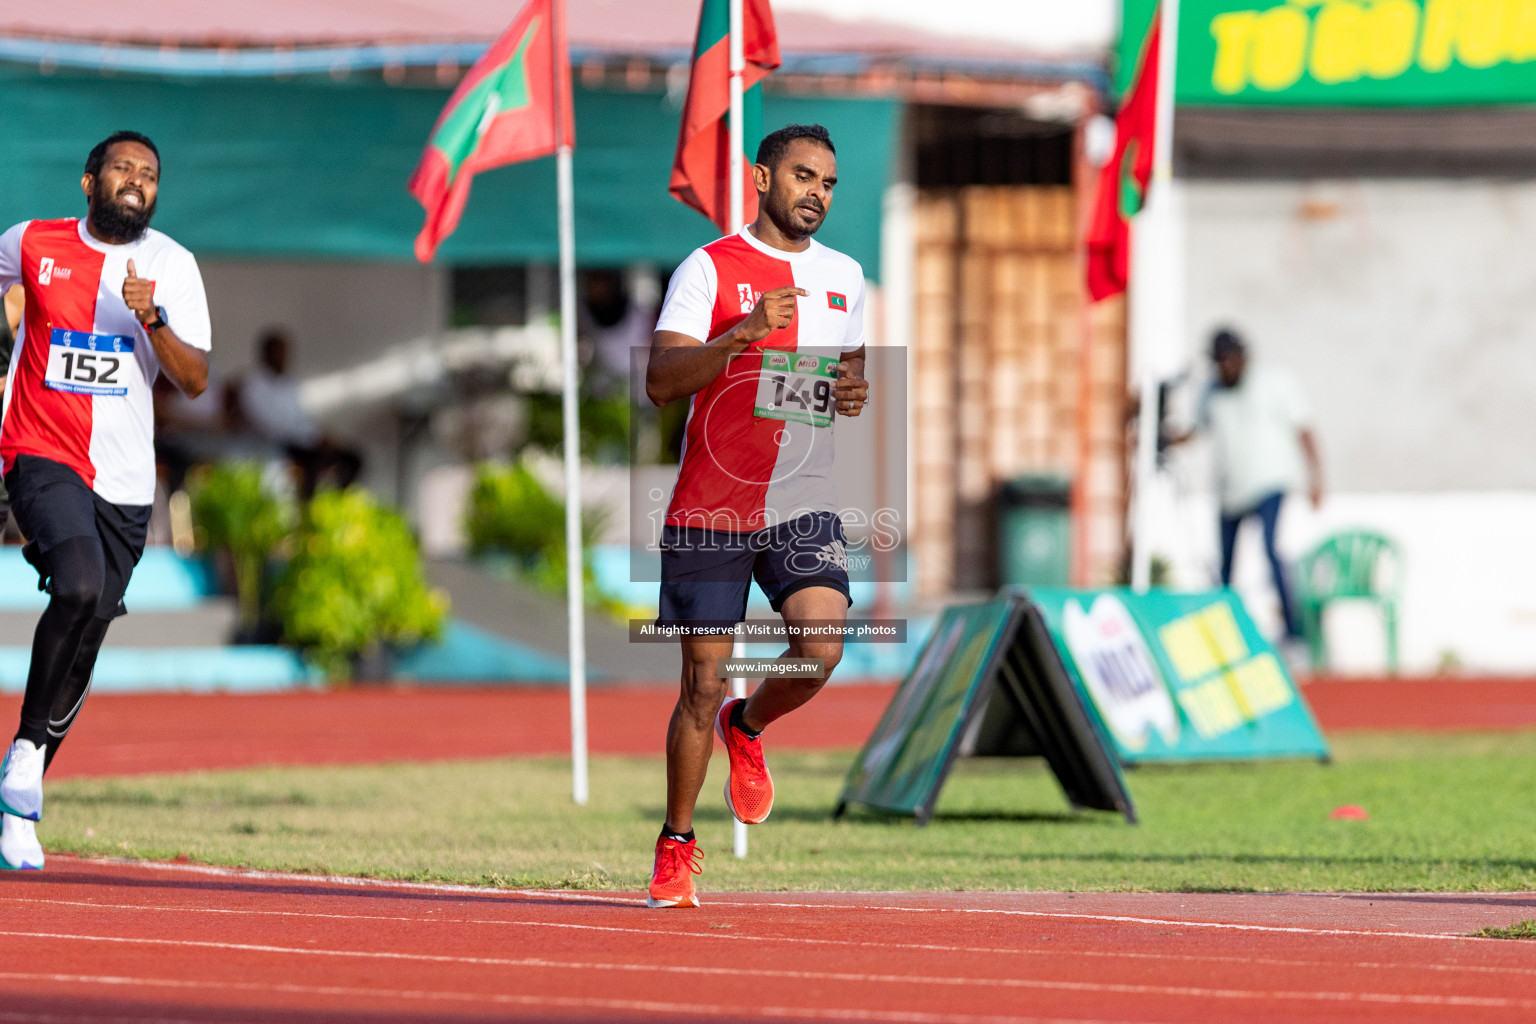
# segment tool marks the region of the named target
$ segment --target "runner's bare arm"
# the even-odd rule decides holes
[[[207,353],[182,341],[169,326],[163,324],[149,334],[162,371],[188,398],[196,398],[206,389],[209,369]],[[153,300],[154,282],[137,276],[134,261],[130,259],[127,264],[127,276],[123,284],[122,295],[125,302],[141,323],[147,325],[160,317]]]
[[[766,291],[750,314],[731,329],[705,343],[678,332],[658,331],[653,337],[646,381],[647,396],[657,407],[695,394],[715,379],[726,366],[730,358],[792,322],[795,314],[795,297],[807,295],[805,290],[793,286]]]
[[[839,375],[833,389],[837,415],[858,416],[868,401],[868,382],[864,377],[866,350],[863,345],[857,350],[843,355],[839,364]]]

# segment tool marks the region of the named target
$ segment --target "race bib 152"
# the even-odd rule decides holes
[[[127,394],[127,374],[132,368],[134,338],[130,336],[97,334],[54,328],[51,333],[45,384],[51,389],[79,394],[107,396],[121,396]]]
[[[833,385],[838,373],[839,358],[780,351],[764,352],[754,409],[756,417],[809,424],[818,427],[830,427],[833,417]]]

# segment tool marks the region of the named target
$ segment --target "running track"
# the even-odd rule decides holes
[[[1206,1022],[1512,1022],[1536,1019],[1536,944],[1464,938],[1468,930],[1536,914],[1536,895],[844,894],[718,894],[697,911],[646,911],[638,894],[492,891],[247,874],[177,866],[59,859],[44,873],[3,878],[6,914],[0,926],[0,1020],[52,1024],[104,1019],[165,1022],[438,1021],[881,1021],[921,1024],[1070,1021],[1202,1024]]]
[[[56,778],[283,764],[339,764],[568,754],[569,735],[567,694],[562,687],[471,689],[425,687],[409,689],[362,688],[335,692],[304,692],[252,695],[94,695],[49,775]],[[1536,729],[1536,679],[1316,680],[1303,688],[1325,731],[1345,729]],[[854,748],[869,735],[893,693],[893,685],[829,686],[807,706],[773,726],[772,749],[791,750]],[[657,756],[676,693],[674,686],[621,684],[589,692],[589,747],[594,753]],[[0,721],[13,720],[20,695],[0,700]]]
[[[873,1021],[909,1024],[1307,1022],[1471,1024],[1536,1020],[1536,943],[1470,939],[1467,932],[1536,916],[1536,894],[751,894],[707,892],[701,911],[650,912],[635,893],[509,892],[230,872],[185,865],[143,865],[53,856],[45,873],[0,876],[0,1023],[172,1022],[605,1021]],[[565,694],[545,690],[447,691],[430,689],[243,697],[98,697],[58,764],[59,774],[95,774],[277,763],[345,763],[445,756],[420,736],[456,735],[458,758],[564,751]],[[1529,728],[1536,724],[1536,681],[1489,681],[1316,683],[1306,690],[1325,728]],[[849,747],[862,739],[890,696],[890,687],[838,687],[775,729],[783,748]],[[593,749],[652,755],[672,698],[668,689],[623,686],[592,693]]]

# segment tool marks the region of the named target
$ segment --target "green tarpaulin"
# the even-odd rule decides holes
[[[78,181],[88,148],[115,129],[132,128],[154,137],[163,155],[162,195],[155,225],[202,256],[408,260],[424,214],[404,188],[449,90],[390,86],[377,79],[232,79],[178,80],[59,71],[44,75],[35,68],[0,64],[0,90],[7,116],[0,158],[0,223],[84,213]],[[578,87],[575,94],[578,143],[574,161],[578,260],[589,265],[648,260],[670,266],[716,234],[705,219],[669,197],[666,190],[680,114],[664,94],[593,91]],[[895,100],[767,96],[764,123],[770,128],[793,121],[818,121],[828,127],[838,147],[840,181],[833,211],[819,239],[858,258],[868,276],[877,277],[882,193],[894,162],[900,107]],[[461,226],[440,252],[439,260],[463,264],[553,261],[557,255],[554,165],[551,159],[498,169],[478,177]]]

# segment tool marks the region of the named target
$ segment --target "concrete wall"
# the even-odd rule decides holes
[[[1444,661],[1497,671],[1536,671],[1536,601],[1529,597],[1536,574],[1536,459],[1531,456],[1536,378],[1536,263],[1528,255],[1536,227],[1536,182],[1479,180],[1217,181],[1183,181],[1187,203],[1188,353],[1194,376],[1181,397],[1190,400],[1207,370],[1203,352],[1212,328],[1229,323],[1249,337],[1258,358],[1283,363],[1300,375],[1316,413],[1329,498],[1318,512],[1293,499],[1281,526],[1282,550],[1295,558],[1332,529],[1370,525],[1398,538],[1406,549],[1403,643],[1406,668],[1427,672]],[[1158,495],[1159,549],[1172,557],[1177,583],[1206,586],[1215,576],[1216,542],[1208,454],[1196,446],[1175,455]],[[1380,665],[1380,632],[1371,616],[1347,612],[1336,624],[1345,663],[1358,669]],[[1237,583],[1258,618],[1275,623],[1257,537],[1249,537],[1239,548]]]
[[[1228,322],[1250,338],[1259,356],[1284,362],[1300,374],[1316,410],[1332,485],[1341,491],[1441,492],[1536,488],[1536,459],[1529,454],[1536,391],[1536,260],[1530,259],[1531,239],[1536,236],[1536,182],[1463,181],[1187,182],[1189,325],[1201,348],[1213,327]]]
[[[293,372],[302,377],[359,364],[386,347],[439,331],[447,324],[450,295],[447,269],[400,263],[200,260],[214,329],[213,368],[217,382],[230,381],[255,363],[255,338],[266,326],[279,325],[289,328],[295,341]],[[339,436],[362,450],[366,459],[363,482],[388,499],[395,495],[395,426],[386,412],[380,412],[364,419],[330,425]]]
[[[223,372],[236,372],[254,363],[254,338],[265,326],[282,324],[292,329],[296,340],[295,369],[301,376],[358,363],[383,347],[437,331],[447,322],[448,282],[446,268],[395,263],[284,262],[207,260],[200,262],[213,319],[215,339],[214,363]]]

